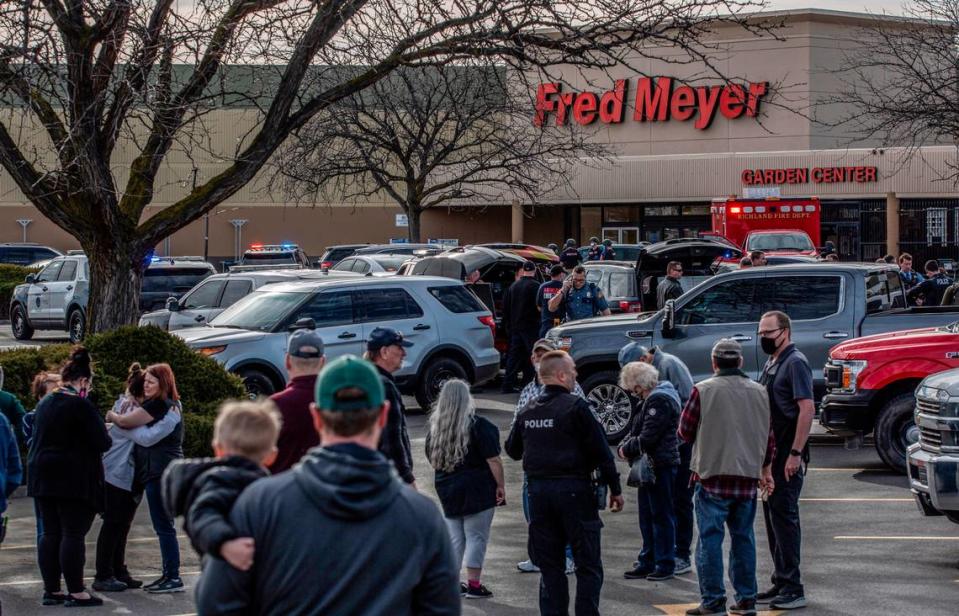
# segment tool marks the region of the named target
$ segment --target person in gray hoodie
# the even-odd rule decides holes
[[[234,506],[229,519],[239,535],[254,538],[255,556],[251,570],[239,571],[220,559],[207,559],[197,587],[196,600],[199,614],[319,615],[324,614],[377,616],[434,615],[459,615],[461,610],[459,578],[448,534],[441,513],[430,499],[402,483],[392,465],[376,448],[389,411],[381,379],[372,364],[348,354],[330,363],[319,376],[311,411],[323,445],[309,451],[298,466],[287,472],[260,480],[247,487]]]

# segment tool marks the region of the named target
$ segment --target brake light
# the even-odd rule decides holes
[[[263,248],[263,244],[256,243],[251,245],[251,249],[256,250],[262,249]]]
[[[626,312],[637,313],[642,311],[641,302],[637,301],[628,301],[624,300],[619,302],[619,307],[622,312]]]
[[[495,341],[496,333],[496,326],[494,318],[491,316],[481,316],[477,318],[481,323],[489,328]]]
[[[322,269],[328,269],[332,267],[334,265],[332,261],[322,261],[320,265],[321,270]]]

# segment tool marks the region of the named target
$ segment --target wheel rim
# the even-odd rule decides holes
[[[13,325],[12,328],[15,335],[18,336],[22,335],[24,326],[24,320],[22,315],[20,309],[14,311]]]
[[[434,376],[432,380],[432,385],[429,389],[430,397],[431,402],[437,398],[442,388],[447,381],[459,377],[452,370],[446,369],[440,369]]]
[[[79,315],[74,315],[74,316],[71,322],[71,334],[75,342],[82,339],[83,333],[83,328],[82,317]]]
[[[911,445],[919,442],[919,429],[911,419],[904,421],[900,431],[901,436],[900,440],[902,444],[902,452],[905,453],[906,449]]]
[[[632,412],[632,406],[628,394],[616,385],[608,384],[603,384],[592,389],[587,396],[587,400],[607,435],[619,434],[628,425]]]

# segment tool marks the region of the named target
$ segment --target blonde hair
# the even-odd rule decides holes
[[[276,445],[281,426],[281,419],[274,402],[267,400],[258,401],[229,401],[220,406],[214,425],[213,441],[216,446],[235,454],[260,462],[273,450]]]
[[[475,412],[475,403],[472,397],[467,383],[458,379],[450,379],[444,383],[429,418],[429,425],[427,457],[432,467],[436,470],[450,472],[464,460],[469,443],[470,431]]]
[[[655,388],[659,381],[659,377],[658,370],[650,364],[643,362],[630,362],[623,367],[620,374],[619,382],[619,386],[623,389],[631,393],[637,389],[644,390],[650,390]]]

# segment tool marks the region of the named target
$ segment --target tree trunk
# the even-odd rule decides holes
[[[133,242],[111,238],[93,242],[90,246],[83,244],[89,263],[90,287],[87,311],[87,331],[93,333],[111,330],[123,325],[136,324],[140,316],[139,303],[143,275],[145,251]]]
[[[410,243],[418,243],[421,241],[420,236],[421,230],[420,223],[420,219],[422,211],[418,208],[414,207],[408,207],[408,235]]]

